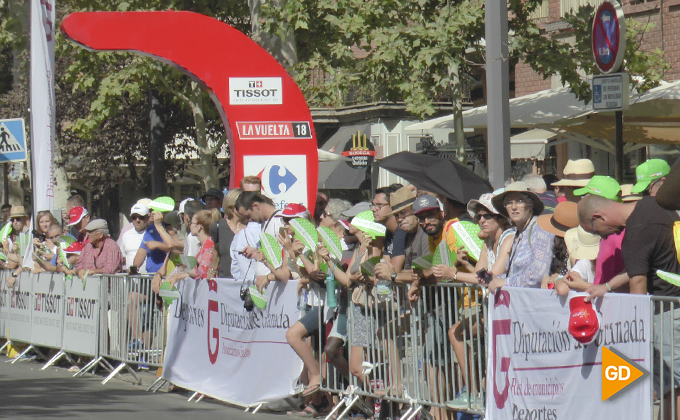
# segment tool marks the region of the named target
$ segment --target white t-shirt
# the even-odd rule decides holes
[[[133,264],[136,254],[140,247],[144,236],[145,230],[138,232],[133,228],[124,232],[119,239],[121,250],[125,258],[125,268],[129,267]],[[144,272],[146,265],[143,263],[139,269],[140,272]]]
[[[188,256],[196,257],[200,249],[200,243],[199,238],[190,234],[187,234],[185,238],[184,245],[184,254]]]
[[[589,283],[594,283],[595,274],[593,270],[592,264],[590,260],[585,259],[581,259],[576,262],[572,268],[572,271],[578,272],[581,276],[583,280]]]

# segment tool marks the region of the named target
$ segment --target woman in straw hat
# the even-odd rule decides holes
[[[519,287],[540,287],[543,277],[549,273],[550,265],[552,258],[552,249],[554,234],[541,229],[537,224],[537,219],[544,208],[544,204],[536,194],[530,191],[529,187],[523,182],[516,182],[507,186],[504,192],[494,197],[491,202],[501,215],[508,217],[517,230],[506,266],[506,274],[504,278],[494,276],[488,287],[492,291],[505,285]]]

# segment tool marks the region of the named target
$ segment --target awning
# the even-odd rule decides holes
[[[545,158],[546,144],[551,140],[557,138],[558,134],[547,130],[539,129],[534,129],[512,136],[510,141],[511,145],[511,159],[516,160],[520,159],[535,160],[544,160]]]
[[[510,100],[510,122],[512,128],[533,128],[537,126],[549,126],[554,123],[572,117],[584,114],[588,109],[583,102],[578,100],[568,87],[545,90]],[[463,124],[465,128],[487,128],[487,106],[482,106],[463,112]],[[407,130],[453,129],[453,115],[448,115],[408,126]]]

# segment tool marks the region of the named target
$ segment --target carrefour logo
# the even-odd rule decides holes
[[[257,176],[262,180],[262,184],[265,191],[274,195],[278,195],[289,191],[298,180],[297,178],[289,169],[282,165],[273,165],[270,167],[265,167]]]
[[[282,104],[282,79],[279,77],[263,77],[259,78],[229,78],[229,89],[230,105],[269,105]]]

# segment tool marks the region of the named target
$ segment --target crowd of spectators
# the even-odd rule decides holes
[[[450,281],[485,287],[491,292],[503,287],[553,288],[561,295],[573,290],[587,292],[591,300],[612,292],[680,297],[680,288],[658,277],[657,270],[680,274],[677,188],[663,192],[667,177],[680,178],[680,166],[671,169],[664,160],[652,159],[637,167],[635,185],[620,185],[611,177],[596,175],[591,160],[568,161],[562,179],[532,175],[465,203],[399,183],[375,190],[371,201],[355,203],[319,194],[313,215],[301,204],[290,204],[281,210],[262,192],[258,177],[247,177],[226,195],[212,187],[200,199],[186,199],[179,204],[179,211],[153,209],[153,200],[141,199],[130,208],[130,223],[122,229],[116,243],[110,236],[107,221],[91,216],[80,196],[71,197],[62,216],[65,228],[48,212],[39,212],[31,233],[30,211],[21,206],[2,206],[2,215],[8,222],[1,237],[6,267],[13,270],[13,278],[23,270],[59,272],[83,278],[89,274],[127,272],[153,275],[152,288],[157,294],[163,280],[174,284],[183,279],[231,278],[264,291],[270,283],[297,280],[301,317],[285,334],[290,346],[305,364],[304,406],[298,414],[312,416],[327,408],[329,400],[319,392],[324,372],[309,338],[321,340],[326,357],[346,379],[352,376],[362,385],[366,379],[362,367],[371,336],[376,334],[381,322],[369,322],[367,309],[381,284],[406,285],[408,301],[418,302],[425,286]],[[461,307],[459,322],[445,326],[443,313],[452,309],[429,305],[427,327],[448,330],[448,338],[459,363],[465,359],[465,329],[484,320],[473,318],[472,308],[482,302],[477,294],[468,294]],[[290,224],[297,219],[330,229],[340,240],[342,255],[338,259],[321,241],[313,253]],[[477,224],[482,253],[473,255],[455,225],[462,222]],[[278,240],[282,250],[281,265],[275,266],[258,245],[263,232]],[[453,256],[450,263],[424,268],[416,265],[417,260],[437,252]],[[446,404],[452,410],[462,410],[479,402],[462,395]],[[656,388],[658,396],[680,386],[680,363],[675,363],[676,370],[664,389]],[[474,398],[482,393],[481,385],[469,384],[472,372],[462,368],[461,375]],[[360,264],[379,256],[373,275],[362,272]],[[338,284],[330,306],[326,282],[329,276]],[[680,310],[668,315],[680,338]],[[435,419],[450,417],[451,411],[431,410]],[[351,344],[350,358],[342,348]],[[435,362],[428,360],[429,368],[436,370]],[[134,339],[145,340],[140,330]],[[131,301],[141,301],[146,297],[135,296]],[[659,193],[663,207],[654,198]],[[671,367],[673,360],[662,360]]]

